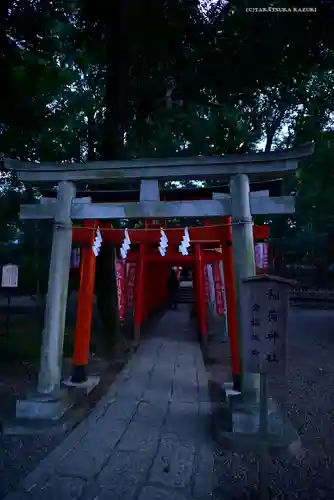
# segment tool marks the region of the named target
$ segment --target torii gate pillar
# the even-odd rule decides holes
[[[242,337],[242,321],[244,321],[243,307],[243,303],[241,295],[241,288],[242,280],[256,274],[252,220],[250,205],[250,192],[249,179],[246,174],[237,174],[230,177],[230,190],[232,202],[232,242],[236,290],[236,294],[238,325],[238,332],[241,367],[241,389],[244,394],[255,394],[259,398],[259,376],[253,374],[245,373],[243,367],[244,351],[244,343]]]
[[[54,220],[54,228],[49,273],[48,290],[46,302],[39,374],[38,379],[37,394],[32,399],[17,401],[16,416],[20,418],[59,418],[66,408],[59,398],[63,353],[63,346],[66,312],[72,242],[72,227],[71,214],[72,202],[75,197],[76,190],[74,184],[69,181],[63,181],[58,183],[57,208]]]

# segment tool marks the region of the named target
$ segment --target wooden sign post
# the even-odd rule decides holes
[[[286,349],[287,319],[289,303],[288,298],[288,291],[293,282],[282,278],[266,275],[260,275],[243,280],[243,288],[242,293],[245,303],[245,316],[243,320],[243,343],[244,347],[243,360],[245,368],[248,372],[260,374],[260,402],[259,435],[260,450],[259,455],[259,484],[260,500],[268,500],[267,469],[268,414],[267,376],[281,374],[285,379],[286,373]]]
[[[1,287],[6,289],[7,295],[7,301],[5,319],[5,336],[7,337],[9,333],[10,324],[11,304],[11,289],[18,287],[18,266],[13,264],[7,264],[2,267]]]

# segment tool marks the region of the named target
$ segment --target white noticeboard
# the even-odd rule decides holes
[[[8,264],[2,267],[2,277],[1,286],[7,288],[17,288],[18,286],[18,265]]]
[[[252,279],[246,280],[243,284],[246,309],[243,323],[244,333],[243,337],[244,341],[245,368],[248,372],[267,374],[284,373],[286,368],[286,336],[287,330],[288,296],[289,285],[287,280],[262,275]]]

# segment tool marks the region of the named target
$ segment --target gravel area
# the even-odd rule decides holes
[[[288,415],[301,437],[304,450],[303,456],[298,458],[286,457],[281,460],[271,458],[268,469],[269,473],[270,498],[277,500],[315,500],[334,499],[334,315],[334,311],[304,310],[290,310],[289,325],[287,398],[286,405]],[[230,500],[257,499],[256,485],[257,481],[257,459],[255,455],[242,455],[220,450],[216,458],[217,480],[215,494],[216,500]],[[270,393],[280,401],[284,393],[284,384],[282,380],[270,380]],[[219,369],[216,365],[213,369],[216,379]]]

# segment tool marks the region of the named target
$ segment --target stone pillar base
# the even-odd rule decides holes
[[[88,376],[85,381],[81,382],[73,382],[72,378],[67,379],[62,381],[62,385],[64,385],[69,391],[73,390],[77,390],[81,391],[86,395],[90,394],[95,387],[100,383],[100,377],[98,376]]]
[[[233,383],[227,383],[222,388],[222,398],[221,402],[216,402],[215,409],[213,415],[213,427],[215,439],[222,445],[228,449],[240,453],[248,451],[258,451],[259,441],[259,432],[260,412],[259,405],[243,398],[241,393],[233,389]],[[299,457],[303,455],[303,448],[299,435],[274,399],[269,397],[268,400],[268,433],[267,437],[268,451],[273,454],[279,454],[288,451],[295,456]]]
[[[61,390],[58,395],[45,395],[37,393],[28,397],[25,399],[17,400],[16,405],[16,418],[21,419],[53,420],[59,420],[73,404],[66,390]]]

